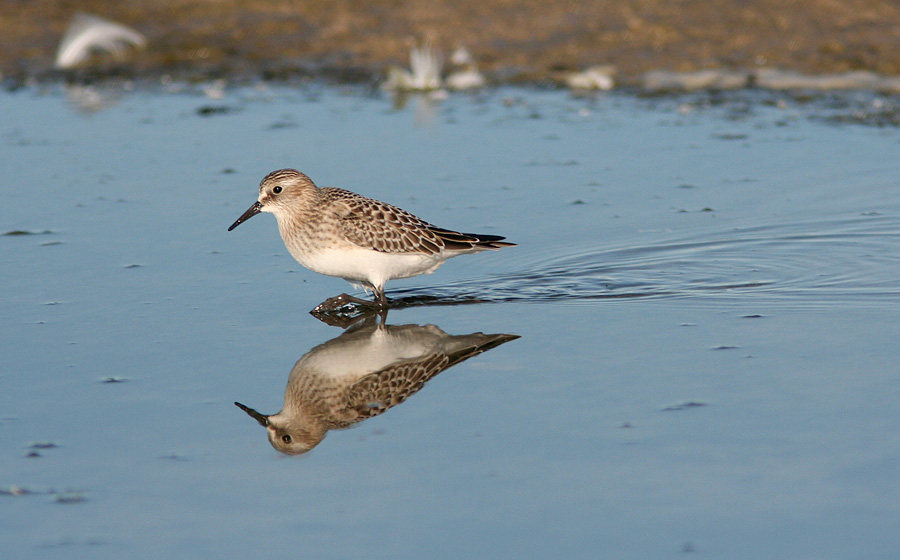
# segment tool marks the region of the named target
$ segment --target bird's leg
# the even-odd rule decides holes
[[[380,308],[386,310],[388,306],[388,301],[385,294],[384,287],[373,286],[373,290],[375,297],[375,305]]]
[[[375,303],[378,315],[380,316],[382,325],[386,325],[388,311],[389,307],[387,298],[386,298],[383,286],[380,288],[374,288],[375,296]]]

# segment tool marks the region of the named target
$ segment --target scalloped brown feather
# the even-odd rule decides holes
[[[339,215],[342,233],[346,240],[358,246],[385,253],[420,253],[432,255],[447,251],[464,251],[497,249],[516,245],[500,241],[506,238],[499,236],[461,233],[435,226],[400,208],[343,189],[328,187],[320,190],[328,203],[339,202],[346,205],[346,212]]]

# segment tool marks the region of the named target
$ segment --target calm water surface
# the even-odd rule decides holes
[[[833,104],[695,97],[640,99],[623,95],[577,98],[563,92],[512,90],[456,96],[432,106],[418,98],[397,109],[388,98],[357,89],[250,87],[226,91],[223,99],[151,89],[122,93],[101,111],[83,112],[85,92],[27,89],[0,95],[0,320],[0,548],[13,558],[307,557],[312,558],[667,558],[693,552],[706,558],[889,559],[900,549],[900,158],[900,130],[832,122]],[[451,260],[434,275],[388,284],[388,294],[404,305],[388,314],[390,329],[372,330],[347,351],[343,331],[315,320],[306,311],[349,287],[343,281],[310,273],[289,258],[270,215],[261,216],[230,233],[225,228],[255,200],[258,182],[270,169],[297,166],[323,186],[340,186],[396,204],[442,227],[505,235],[519,247]],[[332,347],[326,363],[361,370],[409,364],[436,343],[390,335],[396,332],[518,335],[435,376],[406,402],[345,430],[333,430],[310,453],[289,458],[270,447],[264,429],[232,404],[237,400],[267,414],[279,411],[294,362]],[[360,411],[386,404],[385,395],[363,398]]]

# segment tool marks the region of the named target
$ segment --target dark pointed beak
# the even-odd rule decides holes
[[[234,402],[234,404],[245,412],[250,416],[256,420],[261,426],[266,427],[269,425],[268,416],[261,414],[255,410],[244,405],[238,402]]]
[[[262,207],[261,203],[257,201],[232,224],[228,229],[228,231],[231,231],[243,222],[256,215],[260,213]]]

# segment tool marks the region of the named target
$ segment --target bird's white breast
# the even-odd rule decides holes
[[[322,274],[343,278],[349,281],[364,281],[376,286],[381,286],[390,279],[404,278],[434,272],[445,260],[439,255],[385,253],[361,248],[340,247],[342,248],[328,248],[313,252],[293,255],[304,267]]]
[[[442,338],[431,333],[435,327],[419,327],[409,335],[402,329],[385,329],[379,328],[362,337],[352,336],[348,339],[335,339],[315,348],[299,360],[295,367],[296,375],[314,375],[321,379],[337,380],[344,379],[353,382],[368,374],[378,371],[406,360],[415,361],[439,350],[439,344]],[[438,331],[444,338],[448,338],[445,333]]]

